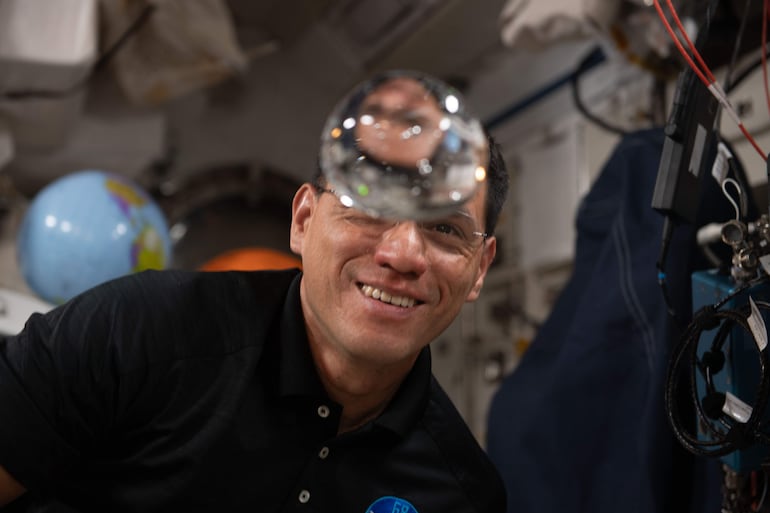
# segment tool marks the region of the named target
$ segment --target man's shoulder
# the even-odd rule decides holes
[[[460,465],[479,466],[479,470],[493,470],[493,467],[485,452],[459,412],[434,376],[431,380],[430,395],[423,420],[423,424],[443,451]]]
[[[189,292],[194,291],[202,292],[223,290],[230,291],[241,288],[250,289],[254,287],[261,287],[259,291],[270,297],[273,293],[283,296],[290,285],[300,271],[296,269],[284,270],[242,271],[195,271],[171,269],[167,270],[149,270],[125,276],[98,286],[96,289],[105,288],[109,290],[119,290],[142,292],[155,294],[161,291],[165,293],[189,296]]]
[[[422,424],[431,437],[452,472],[472,503],[476,504],[479,511],[505,511],[505,492],[503,483],[496,469],[456,408],[436,379],[432,377],[429,400]]]
[[[45,315],[45,321],[32,324],[47,337],[84,347],[107,350],[111,347],[132,348],[148,347],[155,361],[219,350],[226,352],[238,347],[258,343],[282,310],[287,293],[298,272],[198,272],[166,270],[141,272],[104,283],[78,296]]]
[[[167,313],[171,310],[190,309],[198,305],[202,308],[212,305],[235,304],[247,304],[251,306],[262,306],[279,302],[284,298],[289,287],[298,274],[299,270],[273,271],[248,271],[208,272],[177,270],[148,270],[109,281],[101,284],[75,298],[71,303],[84,303],[94,305],[113,304],[117,303],[134,307],[142,305],[153,311]]]

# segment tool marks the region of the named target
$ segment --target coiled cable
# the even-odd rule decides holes
[[[719,457],[756,444],[770,445],[770,435],[765,430],[764,415],[770,393],[770,372],[768,368],[767,350],[758,343],[749,324],[751,309],[750,303],[734,309],[723,308],[727,303],[755,286],[768,281],[768,276],[764,274],[740,286],[716,303],[702,308],[695,313],[673,353],[668,367],[665,391],[665,405],[669,422],[678,441],[688,450],[698,456]],[[727,392],[718,390],[713,379],[725,367],[725,345],[735,327],[743,329],[754,342],[759,368],[759,377],[753,403],[747,419],[740,419],[725,413],[726,402],[736,400]],[[689,395],[695,407],[695,411],[702,436],[687,427],[682,418],[677,399],[682,367],[686,360],[689,368]],[[703,332],[718,329],[709,348],[699,357],[698,353],[699,343]],[[770,303],[763,301],[754,301],[757,309],[770,311]],[[699,398],[698,382],[699,376],[702,381],[705,394]]]

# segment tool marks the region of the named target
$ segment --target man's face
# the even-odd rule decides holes
[[[304,274],[301,287],[302,304],[311,343],[332,350],[342,357],[364,365],[410,365],[420,350],[439,335],[455,318],[464,302],[476,300],[496,249],[494,236],[484,240],[478,232],[483,232],[485,187],[481,187],[473,198],[458,209],[458,213],[441,220],[421,225],[411,221],[393,222],[373,219],[353,208],[344,207],[333,194],[319,193],[311,184],[304,184],[294,198],[291,237],[291,249],[302,256]],[[458,230],[465,230],[467,243],[457,245],[457,239],[445,239],[451,244],[444,244],[442,237],[452,237]]]
[[[358,146],[370,157],[384,164],[397,165],[417,169],[421,160],[429,160],[445,135],[440,128],[440,123],[443,116],[442,111],[435,97],[416,79],[405,77],[390,79],[367,94],[361,105],[356,126],[356,137]]]

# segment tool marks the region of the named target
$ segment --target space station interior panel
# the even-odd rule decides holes
[[[640,0],[499,0],[499,50],[556,50],[560,64],[549,67],[535,57],[530,68],[551,78],[568,66],[571,70],[488,121],[507,154],[513,186],[497,231],[498,254],[481,295],[433,345],[435,373],[499,469],[509,491],[509,511],[710,511],[720,499],[724,513],[770,511],[766,473],[770,388],[766,323],[770,309],[770,216],[747,187],[767,184],[766,155],[755,155],[756,140],[743,137],[747,125],[766,146],[767,115],[736,91],[737,110],[724,109],[728,92],[683,67],[652,5]],[[0,170],[13,170],[17,183],[36,193],[49,183],[53,192],[23,204],[26,214],[66,238],[74,220],[110,224],[107,235],[137,230],[112,251],[128,257],[119,269],[104,269],[109,259],[97,257],[91,282],[76,283],[85,273],[55,273],[50,259],[81,261],[65,240],[31,232],[14,210],[2,219],[0,245],[0,333],[17,333],[32,311],[43,311],[109,276],[166,266],[175,252],[177,265],[193,268],[232,244],[265,236],[278,250],[289,222],[284,208],[303,173],[300,154],[311,145],[310,168],[318,155],[318,133],[301,134],[293,118],[299,114],[312,118],[326,99],[341,92],[349,77],[396,61],[410,50],[466,3],[424,1],[419,8],[397,2],[377,12],[447,15],[423,20],[428,29],[418,35],[418,20],[365,49],[364,23],[375,23],[363,8],[374,3],[326,2],[304,28],[313,37],[295,38],[282,55],[290,71],[268,58],[265,77],[246,73],[254,53],[243,49],[225,0],[182,2],[95,0],[0,0]],[[339,116],[324,134],[327,151],[320,160],[343,167],[363,162],[351,117]],[[677,80],[668,125],[648,103],[647,92]],[[109,57],[119,95],[90,96],[103,57]],[[760,19],[757,3],[724,0],[717,11],[731,18]],[[351,202],[376,199],[383,183],[375,180],[350,188]],[[85,192],[89,198],[67,220],[48,208]],[[717,47],[734,36],[708,39],[708,30],[692,31],[725,65],[731,57]],[[589,107],[628,126],[603,123],[580,104],[579,77]],[[239,79],[210,95],[189,96],[234,77]],[[320,39],[331,64],[306,51]],[[741,111],[748,123],[718,131]],[[749,81],[753,93],[767,88],[758,72]],[[673,2],[697,18],[698,2]],[[360,47],[344,48],[343,26]],[[234,114],[240,110],[262,125],[246,124]],[[479,147],[454,137],[473,156]],[[577,63],[573,53],[597,45]],[[484,141],[474,116],[474,141]],[[271,137],[253,138],[257,125]],[[72,180],[81,180],[76,192],[66,192]],[[7,180],[0,172],[0,201]],[[180,176],[165,176],[175,163]],[[379,176],[370,169],[353,176]],[[112,217],[93,213],[112,208]],[[517,74],[511,82],[529,82]]]

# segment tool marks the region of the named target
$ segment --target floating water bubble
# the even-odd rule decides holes
[[[488,158],[487,140],[480,121],[469,112],[461,95],[450,86],[428,75],[411,71],[389,71],[359,85],[338,103],[328,118],[321,137],[320,165],[327,182],[345,204],[358,208],[373,216],[402,219],[430,219],[448,214],[473,196],[479,185],[485,181]]]

